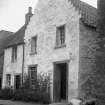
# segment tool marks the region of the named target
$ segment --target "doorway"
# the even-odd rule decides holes
[[[15,75],[15,89],[19,89],[21,85],[21,76],[19,75]]]
[[[68,64],[66,63],[56,63],[58,64],[54,64],[54,84],[52,85],[54,85],[53,89],[54,91],[53,96],[54,94],[54,100],[55,102],[66,101],[67,97],[67,93],[68,81],[68,75],[67,77],[68,71]]]

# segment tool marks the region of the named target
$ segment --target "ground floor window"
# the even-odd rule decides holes
[[[11,83],[11,74],[6,74],[6,83],[7,87],[10,87]]]
[[[35,66],[30,66],[29,69],[29,77],[30,85],[32,88],[36,86],[35,85],[37,81],[37,65],[33,65]]]

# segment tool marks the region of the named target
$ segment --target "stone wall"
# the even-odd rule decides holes
[[[105,81],[104,83],[105,78],[104,63],[103,64],[104,55],[102,58],[103,51],[102,47],[100,45],[102,44],[102,40],[100,40],[99,35],[100,34],[96,32],[96,28],[93,28],[86,25],[81,22],[80,23],[80,50],[79,67],[79,94],[81,98],[90,99],[88,98],[93,98],[97,99],[97,104],[101,104],[104,105],[105,101],[104,102],[105,97],[104,93],[105,91],[104,86],[105,88]]]
[[[104,105],[105,103],[105,70],[105,37],[104,39],[105,31],[105,26],[104,22],[105,18],[105,11],[104,13],[105,7],[105,1],[103,0],[98,0],[98,10],[97,21],[97,25],[96,29],[91,27],[90,28],[87,26],[81,23],[80,24],[80,33],[81,31],[80,38],[80,60],[79,68],[80,66],[79,79],[80,97],[88,98],[92,97],[97,99],[97,104],[99,104]],[[97,34],[96,32],[97,30]]]
[[[37,64],[38,66],[37,70],[39,74],[41,72],[48,72],[46,73],[50,74],[51,84],[51,98],[53,101],[53,72],[54,68],[53,63],[56,62],[69,61],[68,76],[68,100],[69,102],[71,98],[79,96],[78,95],[78,66],[79,60],[78,62],[79,54],[79,15],[78,13],[70,2],[63,0],[46,0],[46,2],[42,0],[40,0],[38,4],[36,10],[35,8],[35,13],[31,19],[29,24],[27,27],[25,34],[25,72],[28,73],[28,66]],[[66,32],[66,37],[65,44],[66,42],[66,47],[60,48],[55,48],[56,46],[56,27],[65,24]],[[37,35],[37,54],[31,54],[31,38]]]

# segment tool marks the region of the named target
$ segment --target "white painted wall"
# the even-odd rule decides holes
[[[23,45],[18,45],[17,48],[17,61],[15,62],[11,62],[12,54],[12,47],[5,49],[4,54],[4,59],[3,74],[3,80],[2,87],[4,88],[6,85],[6,74],[11,74],[11,86],[15,87],[14,86],[14,76],[17,74],[22,74],[22,69],[23,55]]]

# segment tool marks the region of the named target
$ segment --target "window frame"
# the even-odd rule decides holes
[[[59,48],[66,47],[65,40],[66,42],[66,25],[64,23],[63,25],[57,26],[56,29],[56,47],[54,48]],[[62,29],[63,29],[63,30],[62,31]]]
[[[7,87],[10,87],[11,85],[11,74],[6,74],[6,83]]]
[[[31,55],[36,54],[37,54],[37,38],[38,40],[37,36],[33,36],[31,39],[31,47],[30,51],[31,49],[30,53]]]
[[[11,62],[13,63],[17,61],[17,46],[13,46],[12,49],[12,53]]]
[[[37,81],[37,65],[32,65],[28,67],[29,85],[30,85],[30,87],[35,87],[35,83],[33,83]],[[32,78],[32,73],[34,75],[35,74],[35,76],[33,76],[33,78]],[[34,68],[33,70],[32,68]],[[34,82],[33,82],[34,81]]]

